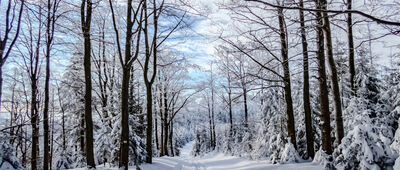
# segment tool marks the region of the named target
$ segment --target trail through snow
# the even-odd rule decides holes
[[[206,155],[202,157],[194,157],[190,155],[191,149],[192,151],[193,141],[184,146],[181,150],[181,157],[169,157],[153,158],[153,164],[145,164],[141,165],[141,170],[302,170],[300,169],[309,170],[320,170],[324,168],[322,166],[311,162],[307,163],[281,164],[271,164],[266,161],[254,161],[243,158],[231,156],[227,156],[221,153],[213,152]]]
[[[177,157],[167,157],[153,158],[153,164],[143,164],[140,166],[141,170],[323,170],[322,166],[315,163],[308,162],[306,163],[282,164],[271,164],[266,161],[256,161],[250,160],[243,158],[225,155],[217,152],[213,152],[201,157],[194,157],[190,154],[194,143],[190,142],[184,146],[181,150],[181,156]],[[116,170],[119,168],[115,168],[105,167],[100,165],[96,168],[99,170]],[[130,167],[129,169],[135,170],[135,167]],[[84,170],[82,169],[75,169],[78,170]]]

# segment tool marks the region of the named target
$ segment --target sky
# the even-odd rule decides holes
[[[192,10],[193,13],[200,14],[199,19],[196,23],[193,29],[198,36],[189,40],[183,44],[179,46],[179,49],[188,54],[193,55],[191,61],[207,69],[210,62],[213,58],[215,47],[222,43],[218,39],[219,35],[229,32],[233,25],[228,11],[219,8],[219,4],[231,1],[229,0],[191,0],[192,4],[197,10]],[[372,49],[371,48],[372,54],[375,57],[374,62],[381,65],[390,66],[390,54],[400,53],[400,36],[390,35],[377,40],[371,41]],[[352,8],[362,10],[363,12],[370,13],[375,16],[379,17],[380,14],[390,14],[391,12],[387,8],[388,6],[384,6],[380,8],[376,7],[375,3],[380,3],[380,1],[372,1],[372,3],[367,1],[356,1]],[[361,35],[365,36],[368,32],[366,28],[367,23],[365,21],[354,26],[355,40],[355,45],[358,46],[364,40]],[[346,32],[335,25],[331,24],[333,32],[333,37],[347,43]],[[387,32],[389,31],[382,26],[371,22],[371,33],[377,36],[389,33]],[[354,14],[352,19],[355,21],[365,20],[364,17]],[[339,5],[335,3],[330,6],[333,9],[343,9],[344,5]],[[392,0],[388,0],[381,3],[388,4],[397,3]],[[343,28],[346,28],[345,22],[340,22],[344,25],[338,25]],[[389,9],[396,11],[396,9],[392,9],[389,4]],[[392,18],[382,18],[384,19],[393,20]],[[337,17],[342,19],[344,15]],[[366,46],[370,42],[364,42]]]
[[[186,8],[196,17],[196,21],[190,31],[192,32],[191,36],[184,42],[173,47],[177,50],[181,52],[188,57],[190,62],[199,65],[204,70],[209,69],[210,62],[213,58],[215,49],[221,42],[218,38],[221,34],[225,34],[232,30],[232,21],[229,12],[220,8],[218,4],[230,1],[231,0],[187,0],[193,8]],[[389,66],[390,59],[389,55],[400,52],[400,36],[395,36],[391,35],[371,42],[372,44],[372,51],[374,56],[379,56],[375,62],[381,65]],[[389,6],[389,10],[384,7],[381,9],[375,9],[374,5],[366,5],[364,1],[356,1],[355,8],[360,9],[365,7],[365,12],[375,10],[379,11],[372,14],[377,16],[381,13],[389,13],[391,7]],[[373,23],[372,32],[378,35],[387,33],[388,31],[381,26],[374,25]],[[335,32],[333,32],[334,36],[346,42],[345,32],[338,29],[333,25]],[[368,33],[362,23],[355,26],[355,36]],[[57,67],[65,67],[66,60],[53,60],[54,66]],[[192,77],[199,77],[205,75],[200,71],[194,71],[190,73]],[[363,19],[361,16],[354,15],[355,21]],[[355,37],[356,47],[361,41],[361,39]],[[396,0],[385,0],[385,3],[396,3]],[[334,4],[331,8],[340,9],[344,6],[338,6]],[[4,2],[0,7],[4,8]],[[345,24],[340,26],[345,27]],[[376,1],[378,4],[380,1]],[[395,11],[397,9],[391,9]],[[396,18],[400,19],[400,16]],[[69,57],[64,57],[65,59]]]

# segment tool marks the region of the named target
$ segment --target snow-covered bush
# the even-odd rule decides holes
[[[394,73],[389,76],[389,79],[388,84],[390,85],[389,89],[385,92],[384,96],[391,105],[391,115],[399,117],[400,113],[400,92],[399,94],[400,88],[400,73]],[[397,157],[400,153],[400,128],[397,127],[394,138],[393,137],[393,142],[391,145],[392,150],[397,154]],[[400,169],[400,157],[398,157],[395,162],[394,169]],[[397,123],[400,123],[400,119],[399,118]]]
[[[294,145],[290,143],[287,143],[284,150],[283,150],[281,158],[280,163],[295,163],[301,160],[301,159],[298,153],[294,147]]]
[[[272,135],[268,143],[269,143],[269,158],[271,162],[275,164],[275,163],[279,163],[281,159],[282,154],[285,148],[285,146],[288,141],[285,135],[281,133],[280,133],[276,135]]]
[[[331,155],[326,154],[322,149],[321,147],[315,154],[313,161],[313,162],[318,163],[323,166],[325,170],[335,170],[336,168],[333,163],[333,159]]]
[[[253,145],[252,147],[254,135],[251,135],[255,133],[253,129],[254,129],[254,126],[251,124],[250,123],[248,128],[243,127],[245,126],[243,125],[235,126],[234,129],[234,131],[232,139],[233,143],[231,145],[232,154],[237,156],[246,157],[251,157],[251,155],[250,155],[253,149]]]
[[[355,117],[356,121],[357,122],[352,130],[342,139],[342,143],[336,148],[334,154],[336,163],[345,167],[345,169],[375,169],[380,167],[384,169],[388,166],[393,165],[395,156],[390,149],[387,137],[382,134],[379,128],[374,124],[370,117],[370,112],[364,111]]]
[[[0,137],[0,169],[5,170],[23,170],[24,168],[19,161],[17,157],[15,157],[14,153],[15,153],[14,149],[8,144],[8,140],[2,137]]]
[[[369,68],[365,67],[361,64],[357,69],[356,81],[355,82],[357,89],[357,96],[353,96],[347,104],[343,112],[345,131],[345,136],[342,140],[340,145],[336,148],[333,155],[336,164],[344,166],[345,169],[385,169],[393,165],[396,157],[396,154],[390,149],[390,145],[392,142],[394,129],[397,128],[397,124],[396,120],[398,115],[391,113],[393,100],[387,90],[385,90],[385,84],[374,76],[377,75],[377,71],[373,68]]]
[[[66,151],[63,151],[59,154],[61,155],[58,155],[56,160],[55,161],[55,165],[56,169],[61,170],[74,168],[72,167],[73,161],[69,158],[71,158],[71,154]]]
[[[193,148],[193,153],[191,153],[195,156],[198,156],[203,154],[206,153],[210,152],[212,150],[211,146],[211,142],[208,134],[205,129],[202,130],[197,132],[196,135],[195,142]]]

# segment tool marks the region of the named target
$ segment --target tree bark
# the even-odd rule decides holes
[[[214,141],[213,141],[214,139],[213,138],[214,134],[213,136],[212,120],[211,109],[209,101],[207,101],[208,103],[207,102],[208,106],[208,114],[209,118],[210,132],[210,143],[211,147],[213,147]]]
[[[47,19],[46,32],[47,36],[46,47],[46,66],[45,87],[45,100],[43,112],[43,124],[44,138],[43,145],[44,143],[43,166],[43,170],[48,170],[49,168],[49,159],[51,159],[50,155],[49,138],[49,93],[50,71],[50,57],[51,47],[53,39],[54,31],[55,14],[54,14],[57,2],[56,1],[52,2],[54,3],[53,9],[52,7],[51,0],[47,0]]]
[[[308,157],[309,157],[313,158],[315,153],[314,150],[314,141],[312,125],[312,119],[310,102],[309,81],[309,65],[308,46],[305,27],[305,23],[304,14],[303,10],[299,10],[300,22],[300,28],[302,44],[303,56],[303,83],[304,81],[303,90],[303,94],[305,121],[306,132],[307,150]],[[304,9],[304,5],[303,0],[299,0],[299,7]]]
[[[349,64],[350,82],[350,86],[352,91],[352,95],[355,96],[356,96],[356,90],[357,90],[354,84],[355,74],[355,64],[354,57],[355,51],[354,47],[353,32],[352,13],[348,13],[347,20],[347,25],[348,41],[349,59]],[[352,10],[352,0],[348,0],[347,3],[347,8],[348,10]]]
[[[211,136],[212,134],[212,145],[211,145],[214,150],[216,146],[216,140],[215,125],[215,121],[214,117],[215,113],[215,106],[214,97],[215,93],[214,84],[214,77],[212,63],[211,66],[211,86],[210,84],[211,88],[211,127],[210,127],[212,131]]]
[[[242,83],[243,88],[242,86],[243,94],[243,100],[245,115],[245,122],[244,126],[246,131],[248,130],[248,113],[247,98],[247,89],[245,85],[243,84]]]
[[[54,151],[54,128],[55,130],[54,125],[55,127],[54,123],[55,111],[54,112],[55,106],[55,102],[54,97],[53,95],[52,102],[52,114],[51,129],[52,129],[51,132],[50,146],[49,161],[49,169],[52,170],[53,157]]]
[[[333,52],[332,41],[330,25],[329,17],[327,13],[326,12],[322,12],[323,20],[323,28],[325,36],[327,55],[329,66],[331,73],[330,75],[331,77],[333,95],[335,111],[335,117],[336,127],[337,129],[335,135],[336,133],[336,140],[337,144],[340,144],[342,139],[344,136],[344,131],[342,113],[341,99],[337,73],[336,63],[334,59]],[[327,1],[325,0],[320,0],[322,9],[325,10],[327,9]]]
[[[163,118],[160,119],[162,119],[161,122],[161,128],[160,126],[161,131],[160,140],[161,140],[160,145],[160,156],[164,156],[164,130],[163,126],[164,128],[164,123]],[[161,115],[162,118],[163,116]]]
[[[159,98],[160,96],[159,101],[160,123],[161,124],[160,127],[161,131],[160,136],[160,156],[164,156],[164,125],[163,107],[163,94],[162,89],[163,91],[162,84],[162,83],[160,83],[159,92]],[[161,82],[161,79],[159,75],[159,81]]]
[[[43,142],[44,146],[43,165],[43,170],[48,170],[49,166],[48,162],[49,156],[49,115],[48,117],[49,109],[49,91],[50,71],[50,56],[51,55],[47,54],[46,59],[46,68],[45,87],[45,100],[43,114],[44,140]],[[48,54],[50,50],[51,49],[47,49]],[[46,47],[49,48],[50,48],[50,46]]]
[[[164,138],[164,148],[163,146],[164,151],[163,153],[168,156],[169,155],[168,148],[168,144],[169,136],[168,138],[169,133],[168,126],[168,106],[167,89],[165,85],[164,90],[164,94],[163,92],[164,98],[164,127],[163,126],[165,135]]]
[[[121,131],[121,135],[120,152],[119,167],[122,168],[122,167],[127,170],[128,169],[129,157],[129,111],[128,107],[129,95],[129,87],[130,71],[130,67],[124,67],[123,72],[123,76],[121,92],[121,126],[122,124]]]
[[[26,70],[29,72],[31,81],[31,114],[32,136],[32,141],[31,162],[31,169],[34,170],[38,169],[37,166],[38,157],[39,151],[39,113],[38,108],[39,104],[37,96],[38,94],[38,87],[37,85],[39,77],[38,73],[39,71],[39,60],[41,40],[41,28],[40,30],[39,28],[36,42],[31,38],[31,40],[30,45],[32,49],[33,43],[36,43],[35,46],[35,50],[34,52],[31,48],[29,59],[30,59],[30,70]],[[41,23],[43,18],[39,17],[38,19],[39,23]],[[42,14],[41,8],[39,8],[38,14]],[[30,32],[30,37],[32,37],[32,32]],[[29,26],[32,26],[32,23],[29,23]],[[41,26],[40,24],[39,27]]]
[[[327,81],[325,64],[324,43],[324,34],[322,26],[323,26],[323,17],[321,12],[317,12],[317,24],[316,28],[317,32],[317,54],[318,72],[319,92],[320,108],[321,112],[320,116],[321,121],[322,145],[322,149],[326,154],[331,155],[332,153],[331,139],[330,132],[331,134],[330,119],[329,103],[328,92]],[[320,0],[316,0],[316,5],[317,9],[321,9],[321,4]]]
[[[31,83],[32,81],[31,88],[31,98],[32,96],[31,103],[31,116],[32,136],[32,142],[31,161],[31,168],[32,170],[36,170],[37,169],[37,165],[39,148],[39,131],[38,126],[39,122],[39,118],[37,106],[37,78],[35,74],[31,77]]]
[[[169,144],[170,143],[171,156],[174,156],[173,143],[173,121],[171,118],[170,127],[169,142],[170,140]]]
[[[233,118],[232,103],[232,98],[231,94],[232,96],[230,89],[230,78],[228,81],[229,88],[228,97],[229,102],[228,100],[229,114],[230,130],[230,137],[234,136],[233,135]]]
[[[214,102],[214,89],[212,92],[212,101],[211,108],[212,128],[213,134],[212,132],[213,138],[213,142],[212,146],[214,150],[216,146],[216,139],[215,124],[215,117]]]
[[[121,47],[118,30],[113,7],[111,0],[109,2],[112,14],[113,25],[116,36],[117,41],[118,53],[123,72],[121,95],[121,140],[120,147],[119,168],[127,170],[129,162],[129,86],[131,71],[132,64],[137,58],[139,52],[142,22],[142,10],[140,9],[142,2],[141,0],[133,16],[132,15],[133,9],[132,4],[132,0],[127,0],[127,19],[125,47],[125,61],[123,60]],[[133,33],[133,28],[134,22],[139,13],[140,10],[140,17],[138,20],[137,34],[136,47],[134,55],[132,55],[131,50],[132,41]],[[150,124],[154,120],[150,117],[151,119]],[[144,0],[144,9],[146,3]],[[151,102],[149,109],[151,109]],[[149,106],[149,102],[147,105]],[[146,87],[147,90],[147,84]]]
[[[91,104],[92,100],[92,93],[91,70],[91,49],[90,30],[92,11],[92,4],[91,0],[82,0],[81,9],[81,23],[84,40],[84,62],[85,84],[85,121],[86,129],[85,133],[86,145],[85,150],[86,148],[86,155],[87,165],[89,169],[95,168],[94,156],[93,151],[93,131],[92,112],[92,108]]]
[[[157,54],[158,50],[157,46],[158,46],[157,42],[158,30],[158,18],[161,12],[162,7],[157,8],[156,4],[156,0],[153,0],[153,7],[152,11],[153,19],[153,41],[149,44],[148,21],[149,16],[147,12],[147,0],[143,0],[144,4],[143,5],[145,17],[144,20],[145,25],[144,26],[145,50],[145,57],[144,70],[143,68],[144,73],[143,75],[146,88],[147,108],[147,113],[146,146],[146,153],[147,151],[146,159],[146,163],[152,163],[152,143],[153,145],[152,136],[153,126],[152,99],[152,86],[154,82],[157,71]],[[149,72],[149,66],[151,54],[153,57],[153,67],[152,74],[150,80],[148,76]],[[152,48],[152,55],[150,51]]]
[[[121,94],[121,134],[120,153],[119,168],[123,168],[126,170],[128,169],[129,159],[129,85],[131,70],[131,64],[128,63],[132,56],[131,52],[132,30],[133,26],[132,15],[132,0],[127,0],[127,24],[125,50],[125,62],[128,64],[123,65],[123,76]]]
[[[278,8],[278,15],[280,32],[281,48],[281,53],[283,61],[282,60],[282,65],[284,73],[284,89],[285,93],[286,109],[287,119],[288,137],[290,137],[290,141],[294,146],[297,150],[296,134],[295,129],[295,125],[293,111],[292,97],[291,90],[290,69],[289,65],[288,48],[287,39],[286,26],[283,14],[283,10],[282,8]]]
[[[147,112],[147,116],[148,122],[147,120],[148,126],[147,124],[146,143],[146,152],[147,150],[146,161],[148,163],[152,163],[152,97],[151,86],[149,83],[145,83],[146,84],[146,88]],[[166,134],[169,132],[167,131],[163,132]],[[164,126],[166,126],[165,123]],[[166,149],[165,147],[164,149]]]

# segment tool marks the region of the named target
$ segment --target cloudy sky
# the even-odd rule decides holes
[[[189,10],[196,14],[199,18],[192,29],[195,37],[176,47],[177,48],[190,56],[192,62],[207,67],[208,64],[213,57],[215,47],[222,41],[218,41],[218,37],[222,34],[226,34],[234,28],[228,11],[221,9],[221,4],[231,0],[190,0],[190,4],[194,8]],[[376,57],[375,61],[382,65],[389,66],[390,59],[389,55],[394,54],[399,52],[400,36],[389,35],[377,40],[371,41],[372,50],[372,55]],[[358,9],[362,11],[378,17],[382,15],[395,15],[397,10],[396,10],[400,5],[395,6],[396,0],[378,1],[372,1],[366,0],[364,1],[358,1],[353,5],[354,9]],[[355,42],[356,46],[362,42],[369,47],[369,42],[364,39],[370,31],[374,36],[370,38],[373,38],[381,36],[388,33],[388,30],[382,26],[370,22],[358,23],[354,28],[355,30]],[[344,25],[336,25],[332,24],[333,33],[333,37],[345,42],[346,42],[346,32],[339,27],[346,28],[345,22],[340,23]],[[329,8],[336,9],[342,9],[346,7],[341,4],[343,3],[333,3]],[[359,21],[366,19],[357,15],[353,15],[354,21]],[[383,18],[385,19],[394,20],[398,19],[398,17],[391,18]],[[335,18],[339,19],[345,17],[342,15]],[[370,25],[370,30],[366,29],[368,24]],[[383,3],[388,5],[378,4]]]

